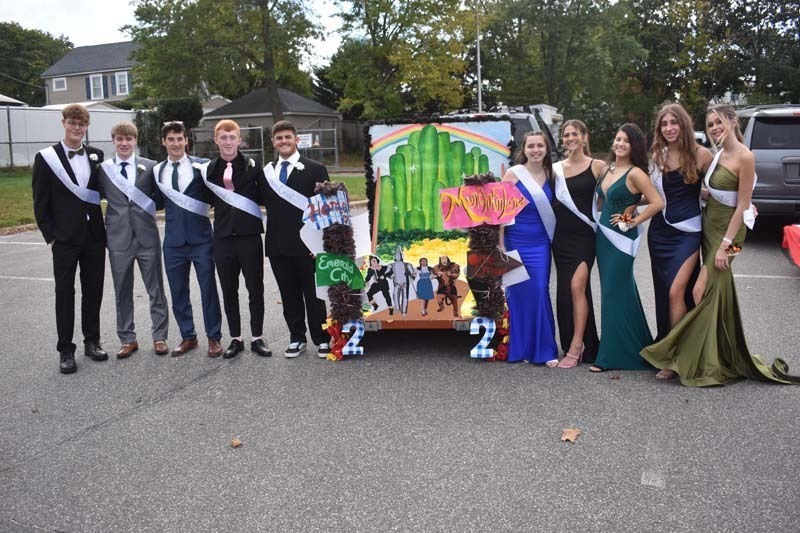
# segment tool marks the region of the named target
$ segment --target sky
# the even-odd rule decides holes
[[[56,36],[64,35],[76,46],[81,46],[110,43],[130,40],[129,36],[118,29],[122,26],[136,22],[130,0],[71,0],[67,2],[48,0],[0,0],[0,22],[15,22],[27,29],[38,29]],[[325,41],[313,43],[314,56],[304,61],[304,68],[309,69],[310,65],[324,65],[338,47],[340,38],[335,32],[339,25],[339,20],[334,15],[336,9],[331,0],[311,0],[323,29],[323,33],[329,36]]]

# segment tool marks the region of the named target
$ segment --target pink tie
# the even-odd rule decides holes
[[[226,168],[223,173],[223,181],[224,185],[227,190],[235,190],[233,185],[232,180],[233,171],[231,162],[227,162]]]

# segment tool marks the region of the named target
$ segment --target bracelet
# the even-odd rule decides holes
[[[728,237],[724,237],[723,236],[722,241],[730,245],[731,244],[733,243],[732,239],[726,238]]]

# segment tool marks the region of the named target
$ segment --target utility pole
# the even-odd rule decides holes
[[[476,0],[476,16],[477,52],[476,56],[477,62],[477,91],[478,113],[482,113],[482,88],[481,67],[480,44],[481,36],[479,14],[480,2]]]

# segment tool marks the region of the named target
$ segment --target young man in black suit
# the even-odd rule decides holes
[[[239,125],[235,121],[224,119],[215,124],[214,141],[219,146],[220,156],[211,161],[206,170],[206,184],[213,194],[211,198],[214,209],[214,258],[222,292],[225,312],[232,340],[222,357],[229,359],[237,356],[244,348],[241,331],[241,320],[239,304],[239,275],[243,275],[249,298],[251,339],[250,350],[264,358],[272,355],[262,337],[264,316],[264,258],[261,237],[263,230],[263,216],[259,204],[263,202],[263,182],[261,166],[257,167],[254,160],[245,157],[238,149],[242,141]]]
[[[74,357],[76,346],[73,342],[74,318],[74,282],[77,269],[80,264],[81,300],[81,326],[84,339],[84,354],[95,361],[104,361],[109,358],[100,345],[100,322],[99,317],[104,284],[106,235],[100,203],[98,172],[103,159],[103,152],[82,143],[89,125],[89,111],[81,105],[73,104],[62,109],[63,140],[38,152],[34,160],[32,181],[34,212],[38,227],[52,251],[56,298],[55,306],[58,340],[57,347],[60,357],[60,371],[65,374],[75,372],[77,368]]]
[[[268,183],[264,188],[264,202],[267,212],[267,227],[265,237],[265,252],[278,285],[283,305],[283,313],[290,332],[290,343],[284,354],[289,358],[297,357],[306,350],[306,314],[312,342],[317,345],[319,357],[324,358],[330,353],[329,338],[323,329],[327,314],[324,302],[316,296],[315,272],[315,259],[300,238],[300,230],[303,226],[302,217],[308,198],[314,195],[315,183],[329,180],[326,168],[318,162],[301,156],[297,150],[298,137],[296,129],[288,120],[274,123],[272,130],[272,142],[279,155],[278,161],[263,168]]]

